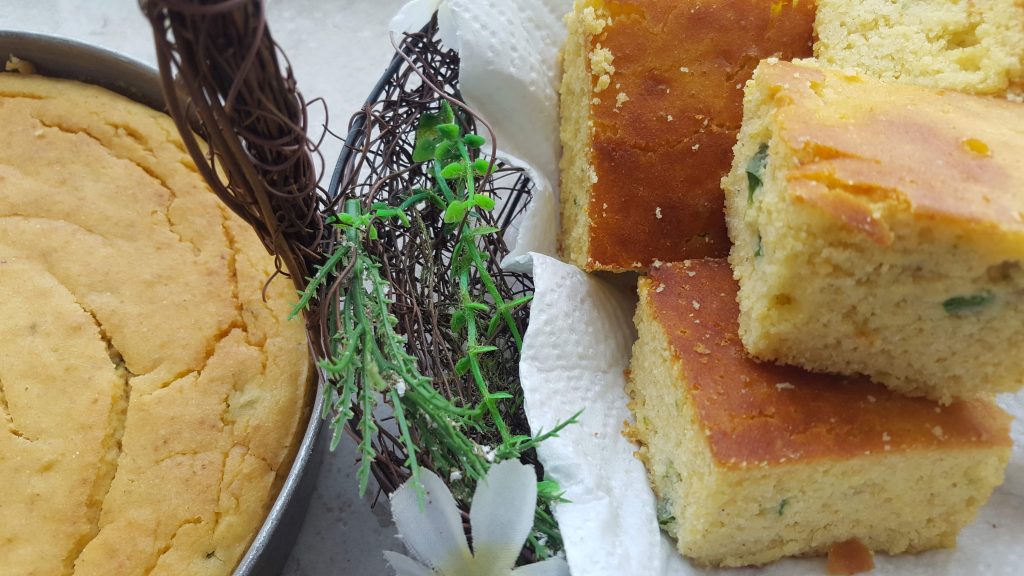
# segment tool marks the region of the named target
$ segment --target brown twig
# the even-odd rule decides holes
[[[266,247],[275,256],[279,272],[288,274],[298,289],[302,289],[313,267],[322,260],[325,201],[318,188],[318,145],[307,136],[308,122],[307,104],[298,90],[290,65],[268,31],[263,0],[140,0],[140,6],[153,27],[157,58],[169,112],[177,124],[189,152],[204,177],[223,202],[254,228]]]

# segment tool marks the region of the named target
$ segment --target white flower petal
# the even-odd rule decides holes
[[[391,497],[392,515],[405,544],[412,555],[425,563],[431,568],[439,568],[469,558],[470,554],[460,515],[453,497],[442,481],[432,472],[424,470],[420,475],[426,494],[421,509],[414,486],[409,481],[402,485]]]
[[[395,570],[395,576],[435,576],[434,572],[408,557],[399,553],[388,551],[384,551],[384,555],[387,562],[390,567]]]
[[[533,525],[537,495],[537,481],[533,467],[511,459],[492,466],[486,476],[478,485],[472,502],[470,515],[473,540],[474,556],[499,570],[511,570]]]
[[[569,567],[563,558],[553,558],[552,559],[518,568],[512,572],[512,576],[570,576]]]

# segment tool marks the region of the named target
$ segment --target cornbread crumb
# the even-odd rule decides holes
[[[615,73],[615,68],[613,64],[614,57],[609,49],[603,48],[598,44],[590,54],[590,65],[591,73],[598,78],[593,88],[593,93],[599,93],[606,89],[611,83],[611,75]]]
[[[5,71],[10,72],[17,72],[23,74],[30,75],[35,73],[35,66],[30,62],[17,57],[11,54],[5,64]]]
[[[930,0],[819,0],[816,28],[818,38],[814,53],[825,65],[840,68],[852,68],[873,77],[979,94],[1005,94],[1014,85],[1024,80],[1024,3],[1014,0],[980,0],[964,1]]]
[[[875,566],[873,552],[857,539],[853,539],[831,546],[827,555],[827,573],[831,576],[848,576],[873,570]]]

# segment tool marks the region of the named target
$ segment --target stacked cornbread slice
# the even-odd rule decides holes
[[[815,374],[798,368],[754,361],[746,353],[737,335],[736,283],[726,260],[702,260],[661,266],[639,281],[640,303],[635,317],[640,339],[634,347],[629,389],[637,424],[631,429],[681,552],[702,564],[736,566],[766,563],[785,556],[824,553],[834,544],[857,538],[872,550],[901,553],[955,545],[956,535],[1003,480],[1003,471],[1010,456],[1009,417],[989,400],[959,401],[943,408],[927,400],[903,397],[863,378]]]
[[[730,258],[740,282],[740,331],[747,349],[756,356],[825,371],[864,373],[902,393],[925,396],[947,403],[953,398],[1019,390],[1024,381],[1024,267],[1024,106],[1012,102],[879,81],[810,65],[764,62],[747,87],[746,116],[732,172],[724,183],[730,232],[735,243]]]
[[[767,27],[719,25],[748,2],[578,2],[570,21],[563,89],[563,256],[586,270],[641,271],[637,328],[628,388],[636,423],[629,428],[661,503],[663,528],[678,540],[679,551],[703,566],[759,565],[786,556],[821,554],[847,542],[894,554],[950,546],[1001,482],[1011,453],[1010,417],[992,402],[993,393],[1019,390],[1024,382],[1024,355],[1016,351],[1024,331],[1024,105],[1012,101],[1024,75],[1024,5],[1010,0],[971,2],[776,2],[745,6],[747,14],[762,14]],[[642,164],[619,147],[627,133],[637,142],[667,101],[710,111],[699,119],[717,127],[743,118],[729,173],[721,183],[731,247],[728,264],[717,250],[694,251],[693,233],[714,239],[714,199],[692,177],[719,173],[714,159],[678,153],[691,134],[652,135],[644,158],[662,158],[657,166]],[[637,87],[659,86],[659,64],[700,52],[710,70],[757,70],[732,76],[747,92],[741,106],[727,82],[708,83],[709,71],[650,94]],[[805,24],[807,11],[815,13],[816,60],[788,62]],[[673,49],[657,34],[667,30],[686,31]],[[645,219],[649,210],[672,226],[652,227]],[[628,79],[629,91],[615,97],[617,79]],[[758,46],[731,60],[734,46]],[[661,178],[653,196],[650,176]]]

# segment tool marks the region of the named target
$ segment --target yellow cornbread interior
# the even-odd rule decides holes
[[[590,50],[592,38],[603,30],[608,21],[593,7],[598,3],[577,0],[574,11],[566,16],[568,35],[562,55],[563,78],[560,89],[560,134],[563,150],[560,162],[561,174],[561,220],[560,251],[567,260],[584,269],[590,266],[590,235],[591,223],[589,215],[590,191],[597,178],[591,160],[591,148],[593,125],[590,113],[591,101],[594,96],[592,86],[596,81],[605,88],[611,80],[602,80],[612,69],[613,56],[605,49]],[[592,58],[597,66],[592,68]]]
[[[823,372],[866,375],[894,390],[943,402],[1017,390],[1024,384],[1024,359],[1018,344],[1024,337],[1024,234],[1024,182],[1016,159],[1024,148],[1024,106],[999,100],[876,82],[860,76],[783,63],[763,64],[747,88],[744,125],[736,148],[733,170],[723,181],[732,247],[730,261],[740,282],[740,335],[752,355]],[[748,171],[760,149],[766,154],[760,186],[751,193]],[[867,138],[883,147],[868,153]]]
[[[713,433],[700,418],[689,391],[711,383],[688,381],[680,358],[673,352],[665,330],[678,329],[656,315],[649,298],[657,283],[642,278],[640,285],[640,302],[635,319],[640,338],[634,346],[627,390],[636,424],[627,432],[640,446],[638,455],[645,465],[659,501],[659,514],[663,529],[676,539],[679,552],[701,565],[731,567],[765,564],[787,556],[822,555],[834,544],[856,537],[872,550],[894,554],[954,546],[959,530],[973,520],[978,509],[1002,481],[1010,450],[1006,446],[873,452],[863,456],[752,462],[722,462],[712,453],[708,439]],[[723,401],[722,411],[734,409]]]
[[[0,74],[0,122],[6,137],[0,153],[0,311],[5,323],[0,335],[0,491],[0,574],[57,575],[230,574],[259,528],[291,462],[308,409],[309,356],[302,322],[286,320],[294,292],[284,279],[269,284],[266,303],[261,295],[274,263],[250,228],[223,206],[202,182],[169,117],[102,89],[78,83],[17,74]]]
[[[816,57],[828,66],[855,69],[873,77],[979,94],[1006,94],[1008,90],[1024,81],[1024,1],[1012,0],[818,0]]]

